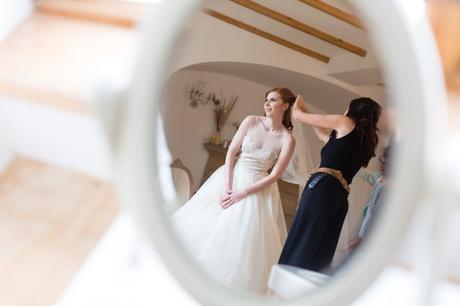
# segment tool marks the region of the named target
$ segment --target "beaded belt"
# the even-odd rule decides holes
[[[345,190],[349,193],[350,191],[350,187],[349,187],[347,182],[344,178],[340,170],[324,167],[319,167],[312,173],[321,172],[322,172],[330,175],[336,178],[340,183]]]

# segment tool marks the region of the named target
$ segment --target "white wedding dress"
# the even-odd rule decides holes
[[[180,238],[191,252],[212,276],[228,285],[258,293],[266,293],[268,279],[271,268],[278,260],[287,235],[286,226],[277,183],[272,184],[259,192],[251,195],[226,209],[222,209],[219,204],[219,200],[224,188],[224,166],[216,170],[191,199],[172,216],[173,224],[178,233]],[[242,145],[242,151],[235,165],[233,181],[233,190],[238,191],[268,175],[267,172],[277,160],[279,153],[266,149],[259,149],[249,135],[245,135]]]

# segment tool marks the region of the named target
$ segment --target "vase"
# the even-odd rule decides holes
[[[219,145],[221,140],[221,136],[220,131],[216,131],[211,138],[211,142],[216,145]]]

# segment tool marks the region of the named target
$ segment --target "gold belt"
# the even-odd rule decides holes
[[[343,175],[340,170],[324,167],[320,167],[315,171],[313,173],[317,172],[321,172],[326,173],[330,175],[335,177],[340,183],[345,190],[349,193],[350,192],[350,188],[347,182],[344,178]]]

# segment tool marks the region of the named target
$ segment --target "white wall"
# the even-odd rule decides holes
[[[258,84],[237,78],[220,74],[195,71],[179,71],[172,76],[167,87],[165,98],[166,102],[163,106],[163,116],[167,140],[173,159],[180,158],[186,167],[191,170],[194,182],[193,188],[196,189],[201,181],[208,155],[203,145],[210,137],[215,130],[213,107],[211,104],[205,105],[200,105],[196,108],[192,108],[186,95],[187,86],[190,87],[198,80],[204,81],[208,90],[212,91],[219,95],[222,89],[224,97],[238,96],[239,100],[235,106],[222,132],[222,139],[231,140],[236,129],[230,125],[234,122],[240,122],[249,114],[262,115],[265,94],[270,88]]]
[[[5,0],[0,2],[0,42],[4,39],[26,18],[31,14],[34,6],[32,0]]]
[[[0,120],[3,133],[11,147],[12,151],[16,154],[71,170],[102,178],[111,178],[112,174],[110,153],[103,130],[98,120],[88,115],[68,112],[43,106],[36,103],[24,102],[5,97],[0,97]]]

